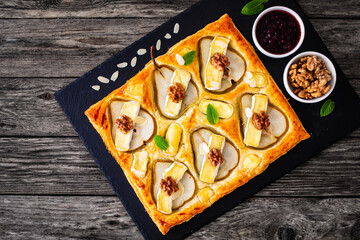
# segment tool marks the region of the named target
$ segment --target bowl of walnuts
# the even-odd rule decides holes
[[[299,54],[289,61],[284,71],[283,78],[284,84],[287,91],[295,100],[305,103],[314,103],[322,101],[330,95],[334,88],[336,83],[336,71],[332,62],[324,55],[318,52],[308,51]]]

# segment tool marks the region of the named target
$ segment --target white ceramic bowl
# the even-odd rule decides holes
[[[319,102],[323,100],[329,96],[335,87],[337,77],[336,72],[336,70],[332,62],[324,55],[320,53],[311,51],[307,51],[309,52],[304,52],[297,55],[289,61],[289,62],[286,66],[283,75],[283,80],[285,88],[289,95],[296,100],[300,102],[307,103],[314,103]],[[332,76],[332,80],[330,82],[331,88],[327,93],[320,97],[312,99],[304,99],[299,97],[293,92],[294,88],[289,83],[288,78],[288,74],[290,66],[296,62],[300,61],[300,57],[301,58],[307,56],[316,56],[324,61],[326,65],[326,68],[330,71]]]
[[[305,28],[302,20],[298,14],[296,12],[289,8],[281,6],[275,6],[267,9],[260,13],[258,17],[256,19],[253,25],[252,32],[252,37],[255,44],[258,49],[264,54],[270,57],[275,58],[283,58],[289,56],[297,51],[302,44],[305,36]],[[300,26],[300,39],[295,48],[288,52],[283,54],[277,54],[271,53],[264,49],[260,44],[257,39],[256,34],[256,28],[260,19],[266,14],[270,12],[277,10],[278,10],[286,12],[293,16],[296,19]]]

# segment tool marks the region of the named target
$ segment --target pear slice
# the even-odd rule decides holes
[[[166,153],[172,156],[176,155],[178,151],[179,147],[179,145],[182,135],[182,129],[180,125],[176,123],[171,123],[166,132],[165,139],[169,144],[169,148],[166,151]]]
[[[239,54],[232,50],[228,49],[226,56],[229,59],[230,63],[229,67],[228,67],[230,71],[229,75],[229,79],[233,80],[237,82],[239,81],[244,74],[246,68],[245,63],[243,59]]]
[[[224,147],[222,152],[224,161],[220,166],[217,173],[215,180],[216,181],[223,179],[228,176],[231,171],[238,165],[239,159],[239,154],[234,145],[226,140]],[[207,129],[203,128],[192,133],[191,138],[194,154],[195,166],[199,174],[202,167],[203,162],[205,154],[201,149],[201,145],[205,144],[208,145],[210,137],[213,133],[213,132]]]
[[[192,177],[190,173],[186,172],[185,172],[178,184],[179,188],[179,191],[175,192],[176,193],[180,191],[181,194],[174,199],[172,201],[172,208],[173,210],[178,208],[182,206],[183,205],[194,196],[195,191],[196,187],[194,178]],[[153,192],[153,196],[157,196],[160,189],[160,182],[166,169],[167,169],[172,165],[172,161],[156,161],[154,164],[153,186],[152,190]]]
[[[170,81],[170,86],[177,84],[179,84],[183,86],[186,92],[187,88],[191,78],[191,73],[183,69],[177,68],[174,72],[174,73]],[[170,98],[168,94],[165,101],[165,103],[164,110],[166,114],[171,116],[173,117],[178,115],[180,111],[182,103],[182,99],[178,102],[173,102]]]
[[[268,134],[264,131],[263,130],[259,144],[257,147],[258,148],[265,148],[273,144],[278,140],[275,136]]]
[[[233,50],[228,48],[226,52],[226,57],[229,59],[230,63],[229,67],[230,71],[229,78],[223,77],[221,81],[221,88],[217,90],[212,91],[218,92],[222,92],[232,87],[233,85],[231,79],[237,82],[241,79],[244,74],[246,70],[246,66],[244,61],[240,54],[239,54]],[[200,40],[198,46],[199,50],[199,54],[200,70],[202,81],[204,82],[206,66],[208,62],[210,54],[210,46],[213,38],[209,37],[205,37]]]
[[[279,111],[275,108],[269,107],[267,113],[269,116],[269,120],[271,124],[269,125],[269,129],[270,133],[276,137],[278,137],[280,136],[286,131],[287,127],[287,122],[285,116]]]
[[[118,151],[126,151],[130,149],[130,144],[132,137],[134,129],[132,129],[125,133],[120,130],[120,128],[116,128],[115,141],[115,145]],[[122,107],[119,115],[117,116],[118,118],[124,115],[128,117],[133,121],[135,120],[135,119],[138,115],[140,108],[140,103],[136,101],[129,101],[124,103]]]
[[[139,117],[135,119],[135,125],[136,133],[134,130],[130,144],[130,151],[134,150],[144,145],[144,142],[148,141],[153,135],[154,133],[155,127],[155,123],[153,118],[146,110],[142,109],[140,109],[138,116]],[[116,128],[117,129],[115,122],[119,115],[123,105],[125,101],[118,100],[114,100],[109,104],[111,116],[112,124],[112,136],[115,143]],[[137,119],[141,119],[143,121],[140,123],[138,123]]]
[[[165,112],[165,104],[168,94],[168,90],[174,71],[167,67],[163,66],[159,68],[160,69],[154,71],[154,78],[156,95],[157,101],[157,105],[161,113],[162,114],[167,117],[174,117]],[[181,107],[179,111],[179,115],[188,107],[194,103],[197,100],[198,96],[198,91],[196,87],[192,81],[190,81],[186,90],[185,97],[182,102]]]
[[[194,179],[189,173],[185,172],[184,175],[179,183],[179,188],[182,188],[182,194],[179,195],[179,197],[173,200],[172,207],[174,209],[176,209],[180,207],[187,201],[191,198],[192,198],[195,192],[195,183]]]
[[[219,117],[222,118],[230,118],[232,115],[234,111],[233,106],[230,104],[220,101],[214,100],[210,100],[204,99],[200,101],[199,107],[200,111],[205,114],[206,114],[206,112],[208,104],[212,104],[219,114]]]
[[[226,142],[222,153],[224,161],[223,162],[220,166],[216,177],[215,180],[220,180],[226,177],[232,169],[234,169],[237,165],[239,160],[239,156],[238,152],[234,146],[231,143],[227,142]]]

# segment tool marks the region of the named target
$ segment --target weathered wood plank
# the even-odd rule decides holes
[[[44,0],[40,1],[32,0],[20,0],[16,1],[5,1],[0,3],[0,17],[3,18],[89,18],[104,18],[131,17],[152,18],[156,17],[169,18],[179,13],[198,1],[196,0],[185,0],[181,1],[171,0],[153,0],[101,1],[80,1],[70,0],[66,1],[54,0]],[[304,10],[309,17],[344,18],[350,18],[360,17],[359,9],[360,5],[359,1],[355,0],[350,0],[342,1],[340,6],[338,0],[321,0],[317,1],[299,0],[299,4]]]
[[[0,120],[0,136],[77,136],[69,122],[54,99],[41,99],[37,96],[47,93],[53,94],[58,90],[75,80],[75,78],[0,78],[0,111],[2,114]],[[350,82],[360,96],[360,79],[350,79]],[[360,137],[360,130],[352,133],[350,136],[355,137]]]
[[[13,136],[61,136],[77,136],[70,123],[53,97],[54,93],[76,79],[70,78],[60,78],[62,79],[52,78],[48,79],[42,78],[31,78],[13,79],[0,78],[0,111],[2,115],[0,119],[0,135]],[[45,93],[50,93],[49,98],[38,98]]]
[[[359,239],[360,205],[359,199],[349,198],[322,199],[314,198],[300,199],[296,198],[250,198],[192,235],[187,239],[318,239]],[[0,199],[0,234],[2,239],[117,239],[142,239],[140,233],[122,205],[116,197],[93,197],[27,196],[16,196],[2,195]]]
[[[54,197],[44,196],[0,196],[0,238],[3,239],[142,239],[141,235],[117,197],[64,197],[58,196]]]
[[[65,195],[115,195],[87,151],[78,138],[0,138],[0,170],[0,194],[35,194],[44,195],[48,194]],[[359,155],[360,149],[359,138],[347,138],[338,142],[318,155],[275,182],[257,194],[257,196],[300,196],[304,197],[313,196],[360,196],[360,174]]]
[[[0,21],[0,77],[78,77],[152,30],[164,22],[164,19],[122,19],[16,19],[10,19]],[[360,78],[358,67],[360,63],[359,53],[360,45],[358,38],[360,34],[360,20],[318,19],[313,19],[312,22],[322,38],[348,77]]]

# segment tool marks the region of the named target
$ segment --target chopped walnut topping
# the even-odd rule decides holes
[[[331,88],[330,82],[332,78],[331,73],[326,67],[325,62],[321,59],[315,56],[308,56],[300,59],[298,63],[291,65],[288,75],[289,81],[294,88],[294,93],[301,98],[308,99],[319,97],[323,95],[328,92]]]
[[[175,83],[175,85],[171,85],[168,89],[168,95],[172,102],[178,103],[185,98],[185,89],[182,84],[178,83]]]
[[[252,117],[252,123],[255,127],[255,128],[259,130],[263,130],[264,128],[268,128],[270,124],[269,117],[264,111],[261,111],[260,114],[254,113]]]
[[[208,154],[207,152],[206,158],[210,161],[213,166],[217,166],[219,164],[223,163],[223,158],[222,154],[220,150],[215,148],[212,148],[209,152]]]
[[[219,53],[215,53],[211,58],[211,63],[214,67],[220,71],[224,71],[224,76],[229,77],[230,73],[230,69],[228,67],[230,64],[230,62],[228,58],[223,54]]]
[[[169,176],[165,179],[161,179],[160,184],[160,189],[166,192],[166,193],[169,197],[173,192],[177,192],[179,188],[175,181],[173,180],[171,176]]]
[[[125,115],[121,115],[120,118],[116,119],[115,123],[120,130],[125,134],[134,128],[134,124],[131,118]]]

